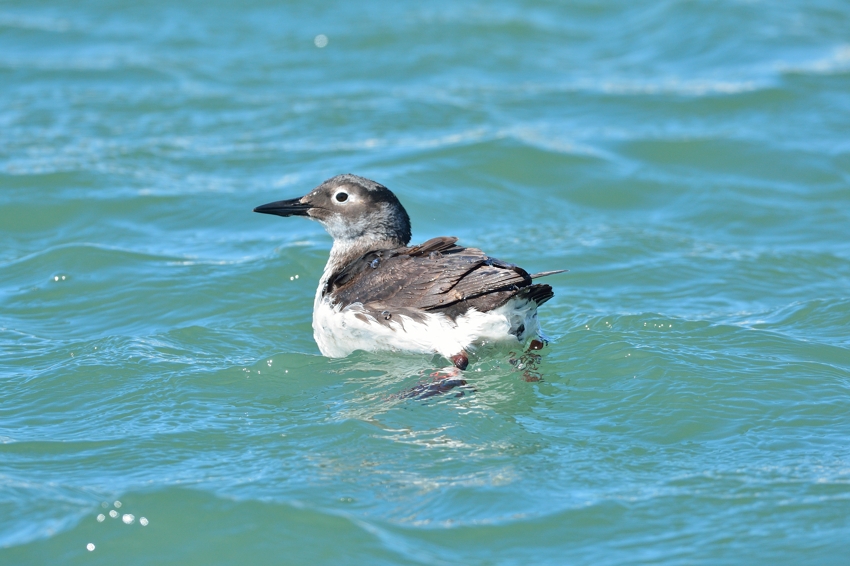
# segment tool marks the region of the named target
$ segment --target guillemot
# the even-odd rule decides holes
[[[537,307],[555,296],[550,285],[532,283],[533,279],[565,271],[559,270],[530,274],[520,267],[488,256],[479,249],[458,246],[456,237],[437,237],[410,248],[411,229],[409,216],[393,192],[377,182],[351,174],[342,174],[327,180],[303,197],[273,202],[255,208],[254,212],[284,216],[303,216],[321,223],[333,239],[333,245],[315,296],[313,312],[314,338],[322,354],[334,358],[344,357],[357,350],[437,353],[449,359],[462,371],[468,366],[468,350],[484,342],[510,341],[523,344],[532,339],[532,348],[540,348]]]

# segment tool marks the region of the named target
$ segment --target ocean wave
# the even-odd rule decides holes
[[[782,74],[823,75],[842,74],[850,72],[850,44],[844,44],[833,48],[832,52],[826,56],[813,59],[806,61],[795,62],[781,61],[774,64],[775,69]]]
[[[37,260],[63,252],[70,250],[94,250],[104,252],[111,254],[120,254],[126,257],[144,261],[171,261],[176,262],[181,260],[172,256],[147,253],[132,249],[109,245],[100,243],[84,242],[74,242],[70,243],[57,244],[41,250],[19,257],[4,262],[0,264],[0,268],[8,268]]]
[[[850,346],[850,339],[845,331],[850,325],[850,300],[846,296],[836,298],[816,298],[793,302],[756,313],[745,315],[737,319],[737,323],[747,327],[784,334],[813,343],[819,342],[832,346]],[[848,360],[850,360],[850,350],[847,350]]]
[[[41,16],[27,15],[13,15],[9,13],[0,13],[0,28],[6,28],[26,30],[46,31],[59,33],[63,33],[79,29],[71,20],[63,18],[54,18]]]
[[[126,79],[133,74],[147,78],[168,78],[172,76],[161,62],[149,57],[133,53],[123,54],[104,54],[97,56],[69,56],[62,58],[53,58],[43,55],[34,56],[14,55],[10,54],[0,55],[0,69],[14,71],[24,70],[46,72],[95,72],[102,73],[113,72],[132,73],[121,78]]]
[[[663,78],[647,80],[604,80],[594,83],[588,83],[584,85],[585,90],[618,95],[677,95],[693,97],[699,97],[711,95],[726,95],[748,93],[769,88],[773,85],[767,81],[746,80],[742,81],[692,78],[687,79],[679,78]]]

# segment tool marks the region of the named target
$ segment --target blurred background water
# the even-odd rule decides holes
[[[847,563],[850,547],[850,6],[844,0],[599,2],[495,1],[487,3],[299,2],[5,2],[0,3],[0,556],[2,564],[422,564]],[[254,205],[302,195],[326,178],[345,171],[373,178],[395,190],[412,215],[415,242],[446,234],[531,270],[569,268],[571,273],[549,279],[557,294],[541,311],[542,325],[554,341],[543,351],[540,383],[525,383],[503,353],[473,362],[463,392],[420,400],[400,397],[446,362],[434,357],[356,354],[340,361],[321,358],[310,333],[311,300],[331,242],[318,224],[253,215]]]

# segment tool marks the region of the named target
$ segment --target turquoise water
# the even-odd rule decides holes
[[[496,2],[480,4],[249,2],[1,2],[0,20],[0,561],[4,564],[657,564],[848,563],[850,540],[850,6],[847,1]],[[539,383],[526,383],[504,351],[473,359],[461,391],[418,400],[404,395],[446,364],[436,357],[356,354],[343,360],[323,359],[312,339],[310,307],[331,240],[316,223],[253,214],[254,205],[302,195],[326,178],[347,171],[375,179],[394,189],[411,214],[416,242],[446,234],[533,271],[566,268],[571,272],[548,279],[557,294],[540,312],[551,343],[541,354]]]

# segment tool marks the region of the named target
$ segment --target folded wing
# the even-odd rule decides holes
[[[409,315],[418,311],[442,312],[454,319],[472,308],[485,312],[499,307],[515,296],[520,295],[541,304],[554,296],[550,285],[533,284],[531,279],[561,272],[555,271],[531,275],[520,267],[489,257],[479,249],[457,246],[455,237],[442,237],[430,240],[418,246],[371,252],[356,260],[330,278],[324,292],[331,292],[339,303],[346,304],[358,302],[370,310],[380,309],[388,314],[404,311]]]

